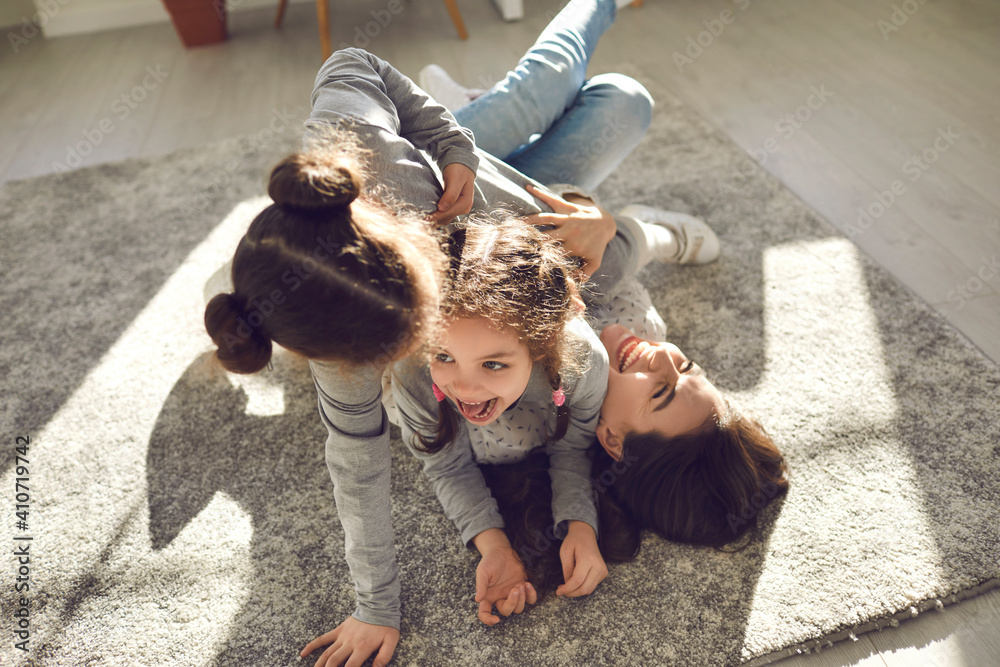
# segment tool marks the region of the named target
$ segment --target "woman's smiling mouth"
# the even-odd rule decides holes
[[[620,345],[616,356],[619,373],[623,373],[639,359],[645,351],[651,347],[649,343],[633,335],[625,339]]]

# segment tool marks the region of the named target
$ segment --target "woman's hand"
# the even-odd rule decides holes
[[[472,208],[474,192],[475,172],[460,163],[450,163],[442,171],[445,188],[436,210],[428,216],[429,221],[443,225],[449,223],[455,216],[468,214]]]
[[[536,604],[537,594],[531,583],[527,582],[525,572],[522,564],[503,531],[499,529],[489,529],[478,534],[473,540],[482,557],[476,572],[476,594],[475,599],[479,604],[478,618],[486,625],[494,625],[500,622],[500,618],[492,613],[494,603],[501,615],[508,616],[513,613],[522,613],[526,604]]]
[[[560,549],[560,557],[562,564],[565,583],[556,589],[557,596],[576,597],[587,595],[593,592],[599,583],[607,577],[608,569],[599,550],[594,529],[584,521],[570,521],[567,534]]]
[[[553,209],[553,213],[538,213],[525,218],[529,223],[539,226],[552,226],[556,228],[545,232],[555,239],[561,242],[568,253],[583,260],[582,270],[588,279],[600,267],[606,247],[616,233],[616,224],[613,216],[599,207],[585,204],[587,200],[581,197],[575,203],[541,190],[529,184],[526,188],[530,194],[541,200]]]
[[[400,638],[399,630],[392,627],[369,624],[358,620],[353,617],[349,617],[335,629],[315,639],[305,646],[300,653],[300,657],[304,658],[323,645],[332,644],[321,654],[314,667],[359,667],[374,653],[378,651],[373,663],[373,667],[385,667],[390,661]]]

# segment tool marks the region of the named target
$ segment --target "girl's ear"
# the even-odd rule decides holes
[[[571,275],[566,277],[569,285],[569,290],[572,306],[575,314],[580,315],[586,311],[586,306],[581,296],[578,284]]]
[[[603,418],[600,418],[596,429],[596,434],[601,445],[610,456],[617,461],[621,461],[623,450],[623,438],[611,428]]]

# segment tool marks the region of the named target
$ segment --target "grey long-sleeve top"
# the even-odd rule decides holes
[[[319,71],[313,93],[310,123],[350,121],[365,146],[371,150],[370,166],[378,184],[400,200],[423,211],[434,211],[443,192],[441,172],[446,165],[456,162],[461,163],[477,173],[473,210],[490,210],[503,206],[524,215],[551,210],[527,193],[523,186],[529,184],[540,185],[498,159],[476,148],[472,132],[459,126],[450,113],[388,63],[361,49],[351,48],[335,52]]]
[[[545,443],[545,434],[555,432],[556,414],[551,387],[538,365],[533,368],[527,388],[515,405],[509,408],[491,425],[476,426],[459,417],[455,441],[436,454],[423,453],[412,448],[418,435],[426,439],[433,438],[439,417],[438,404],[432,392],[430,371],[425,359],[414,356],[394,365],[392,383],[404,441],[421,461],[447,516],[455,523],[466,546],[479,533],[490,528],[502,528],[504,523],[477,464],[511,462],[524,458],[532,449],[545,445],[548,454],[553,497],[554,535],[565,537],[568,520],[582,520],[598,530],[596,509],[590,482],[590,460],[586,452],[595,439],[595,430],[606,391],[609,366],[607,352],[596,335],[581,317],[568,324],[569,333],[585,342],[586,358],[583,374],[572,376],[564,373],[563,386],[570,411],[570,421],[564,438]]]

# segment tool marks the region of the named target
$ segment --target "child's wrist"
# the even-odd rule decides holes
[[[498,528],[490,528],[479,533],[473,539],[473,543],[481,555],[484,556],[489,552],[499,548],[511,549],[511,545],[504,531]]]
[[[596,539],[596,532],[592,526],[588,522],[581,520],[569,520],[567,527],[567,536],[571,534],[578,534],[581,536],[588,536]]]

